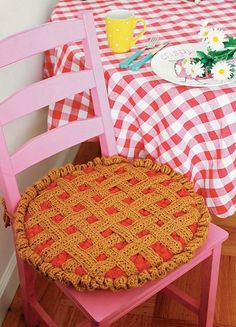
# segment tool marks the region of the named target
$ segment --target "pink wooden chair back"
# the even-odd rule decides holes
[[[16,205],[21,196],[16,182],[15,175],[36,163],[74,145],[99,135],[102,153],[106,155],[116,154],[116,149],[110,112],[105,85],[103,72],[92,14],[84,13],[77,21],[67,21],[48,23],[9,37],[0,41],[0,68],[11,64],[15,62],[67,43],[82,40],[85,55],[86,69],[82,71],[66,73],[37,82],[21,90],[0,103],[0,151],[1,155],[0,166],[0,174],[2,178],[0,185],[3,191],[9,213],[13,213]],[[3,130],[4,126],[17,119],[52,103],[90,88],[94,106],[95,117],[79,121],[75,121],[56,129],[51,130],[32,139],[10,156],[6,143]]]

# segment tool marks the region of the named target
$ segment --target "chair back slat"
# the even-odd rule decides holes
[[[35,83],[21,90],[15,94],[8,98],[0,104],[0,124],[4,125],[25,115],[36,110],[58,101],[64,99],[69,96],[71,96],[84,90],[87,90],[95,87],[93,72],[90,70],[85,70],[80,72],[73,72],[61,74]],[[19,104],[23,104],[22,105],[19,111]]]
[[[40,53],[49,49],[51,49],[61,45],[83,39],[86,37],[84,26],[83,20],[72,20],[70,21],[65,21],[49,23],[39,26],[23,32],[18,33],[12,36],[10,36],[1,41],[0,46],[0,67],[2,67],[10,64],[25,58],[27,58]]]
[[[39,161],[43,160],[48,157],[66,149],[103,133],[103,125],[102,121],[100,117],[97,117],[84,120],[71,122],[71,123],[52,130],[35,137],[25,144],[17,151],[11,156],[12,162],[12,167],[15,174],[20,172],[31,166]],[[23,159],[28,158],[27,161]],[[78,131],[84,131],[81,133]]]

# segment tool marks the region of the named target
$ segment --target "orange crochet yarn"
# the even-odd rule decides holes
[[[48,175],[27,189],[20,201],[16,210],[14,226],[16,233],[17,248],[20,256],[35,266],[38,270],[49,278],[71,284],[77,289],[122,289],[139,286],[150,280],[161,277],[181,264],[190,260],[196,250],[206,238],[210,216],[201,196],[194,193],[192,184],[182,175],[173,171],[168,166],[162,166],[149,160],[138,159],[130,162],[120,156],[110,158],[97,158],[85,165],[68,165],[59,169],[51,170]]]

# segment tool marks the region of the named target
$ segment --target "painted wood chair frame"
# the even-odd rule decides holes
[[[66,43],[82,40],[84,48],[87,68],[83,71],[62,74],[33,84],[23,89],[0,103],[0,187],[5,199],[8,212],[13,216],[17,204],[20,198],[20,193],[15,176],[22,171],[36,163],[56,153],[98,135],[100,141],[102,154],[106,156],[111,156],[117,153],[106,89],[94,24],[93,18],[90,13],[83,13],[77,20],[65,21],[50,23],[16,34],[0,41],[0,68],[7,65]],[[162,290],[173,297],[199,316],[199,327],[213,327],[213,322],[221,249],[222,242],[228,237],[227,233],[211,223],[208,238],[203,247],[199,249],[191,261],[170,273],[163,279],[149,282],[143,287],[114,293],[110,291],[79,292],[72,288],[56,283],[63,293],[82,311],[86,318],[79,326],[99,326],[104,327],[109,325],[158,292]],[[87,89],[91,90],[95,113],[95,117],[85,120],[75,121],[61,127],[54,129],[32,139],[10,156],[5,140],[4,127],[11,122],[40,108],[71,95]],[[56,327],[56,323],[49,316],[39,303],[34,292],[35,278],[35,270],[17,256],[17,259],[25,321],[28,327],[34,327],[42,322],[51,327]],[[196,301],[176,287],[171,283],[200,263],[203,263],[200,301]]]

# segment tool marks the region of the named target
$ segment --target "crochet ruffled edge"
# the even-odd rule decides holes
[[[18,204],[14,218],[14,226],[16,237],[16,246],[20,257],[36,267],[35,268],[48,278],[52,280],[57,280],[66,284],[72,285],[78,290],[108,289],[117,290],[142,286],[148,281],[165,277],[167,273],[187,262],[192,258],[195,252],[203,243],[207,237],[210,219],[210,215],[202,197],[195,193],[193,187],[193,183],[180,173],[176,172],[166,165],[161,165],[149,159],[136,159],[131,162],[124,158],[117,156],[106,158],[107,157],[96,158],[86,164],[78,165],[69,164],[62,167],[50,170],[47,175],[31,186],[27,188]],[[198,223],[198,228],[194,235],[194,237],[186,246],[182,252],[173,256],[171,260],[164,262],[159,267],[152,267],[134,275],[127,277],[121,277],[114,279],[102,277],[79,276],[74,273],[69,273],[64,271],[60,268],[54,267],[49,263],[44,263],[40,256],[31,250],[25,234],[24,221],[24,216],[29,202],[37,196],[39,192],[46,188],[47,186],[58,178],[85,168],[100,165],[108,165],[122,163],[128,162],[132,164],[136,167],[143,167],[164,173],[177,179],[189,192],[196,201],[200,215]]]

